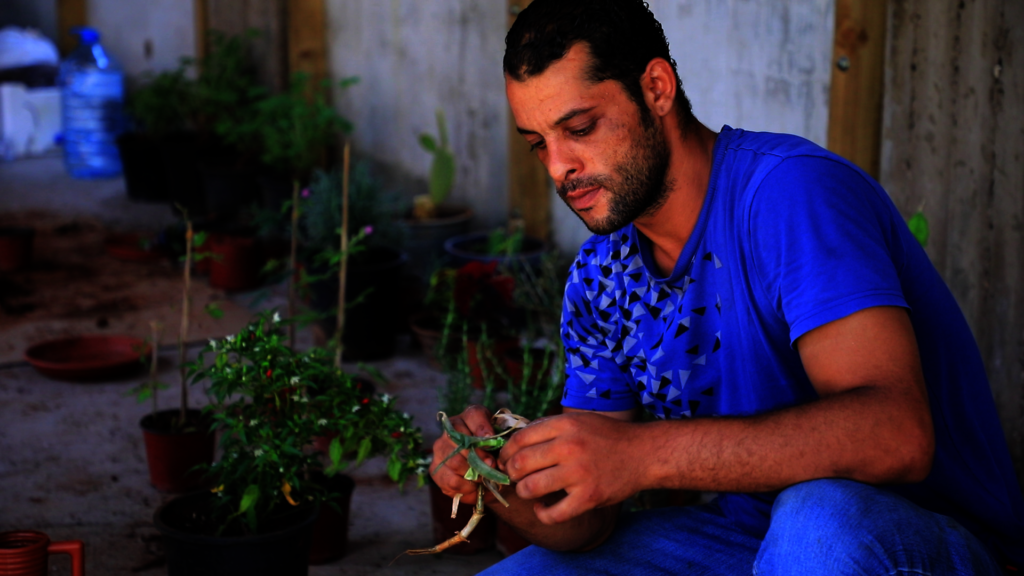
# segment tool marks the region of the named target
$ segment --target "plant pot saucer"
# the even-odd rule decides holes
[[[32,345],[25,352],[25,359],[37,370],[47,376],[61,380],[82,382],[106,380],[128,375],[142,368],[141,357],[149,354],[150,348],[147,342],[139,338],[120,335],[88,335],[52,340]]]

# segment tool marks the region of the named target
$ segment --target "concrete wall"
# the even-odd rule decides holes
[[[194,10],[192,0],[147,0],[143,1],[109,0],[89,0],[87,18],[89,25],[98,29],[102,35],[101,42],[123,66],[129,78],[136,78],[144,72],[158,72],[176,67],[181,56],[195,56]]]
[[[57,23],[56,0],[1,0],[0,5],[0,28],[10,25],[37,29],[56,43],[57,37]]]
[[[448,114],[454,148],[461,163],[454,198],[471,203],[478,213],[478,226],[495,226],[507,218],[507,104],[504,97],[501,63],[506,29],[506,3],[489,0],[388,0],[328,0],[331,74],[336,78],[359,75],[363,81],[336,99],[342,111],[356,122],[355,142],[360,149],[402,170],[424,177],[431,158],[416,144],[417,133],[434,130],[434,109],[441,105]],[[725,124],[752,129],[797,133],[822,144],[826,140],[834,0],[653,0],[650,5],[663,24],[697,116],[715,130]],[[563,250],[574,251],[589,233],[552,193],[554,237]]]
[[[333,77],[360,76],[360,83],[337,95],[336,101],[343,113],[355,123],[354,141],[360,150],[403,171],[425,178],[432,158],[418,145],[418,135],[423,132],[436,133],[435,110],[439,107],[445,110],[458,169],[453,199],[473,205],[479,226],[490,227],[502,223],[507,215],[507,111],[501,67],[506,23],[505,2],[470,0],[327,0],[330,69]]]
[[[1024,225],[1024,29],[1024,4],[1017,0],[972,0],[961,2],[935,2],[931,0],[891,0],[883,125],[882,183],[906,216],[921,208],[930,221],[931,235],[926,251],[958,300],[979,344],[1019,478],[1024,484]]]

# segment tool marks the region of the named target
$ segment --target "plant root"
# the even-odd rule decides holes
[[[485,515],[485,509],[483,501],[483,485],[479,485],[477,491],[477,500],[475,505],[473,514],[465,527],[460,531],[456,532],[453,537],[435,546],[428,548],[407,550],[404,554],[413,555],[423,555],[439,553],[451,547],[464,542],[470,542],[469,537],[481,520]],[[462,495],[458,495],[453,500],[453,512],[457,510],[458,502]]]

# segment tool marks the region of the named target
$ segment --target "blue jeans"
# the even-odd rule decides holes
[[[559,553],[531,546],[481,573],[488,576],[559,574],[585,574],[632,575],[636,574],[723,575],[872,575],[995,576],[1003,574],[985,547],[971,534],[950,518],[919,508],[900,496],[855,481],[827,479],[805,482],[783,490],[774,503],[769,531],[763,540],[737,529],[715,504],[623,514],[613,535],[602,546],[585,553]]]

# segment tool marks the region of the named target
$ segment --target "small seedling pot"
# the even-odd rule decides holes
[[[209,282],[212,287],[218,288],[228,291],[244,291],[253,289],[259,286],[259,275],[262,265],[262,250],[254,237],[220,235],[210,238],[210,250],[214,256],[210,259],[210,271]]]
[[[48,566],[48,557],[53,554],[67,554],[71,556],[72,576],[84,576],[84,543],[78,540],[54,542],[44,533],[31,530],[0,532],[0,574],[7,576],[43,576],[50,573]]]
[[[161,411],[144,417],[139,424],[143,430],[151,484],[162,492],[179,493],[203,487],[206,483],[203,470],[194,469],[198,466],[211,464],[214,456],[215,436],[209,429],[210,425],[199,410],[189,410],[187,414],[188,424],[183,428],[172,425],[179,415],[179,409]]]
[[[212,535],[217,528],[204,520],[210,516],[212,494],[204,491],[179,497],[159,508],[154,515],[154,524],[162,535],[167,559],[168,576],[307,576],[312,529],[318,515],[318,507],[298,507],[265,533],[250,536]]]
[[[35,234],[35,230],[31,228],[13,227],[0,227],[0,272],[15,272],[28,269],[31,263],[33,242]]]
[[[355,487],[354,479],[346,475],[327,477],[317,472],[312,479],[338,497],[334,502],[336,509],[327,503],[321,505],[320,513],[313,525],[309,557],[309,565],[322,565],[341,558],[347,553],[348,531],[352,494]]]

